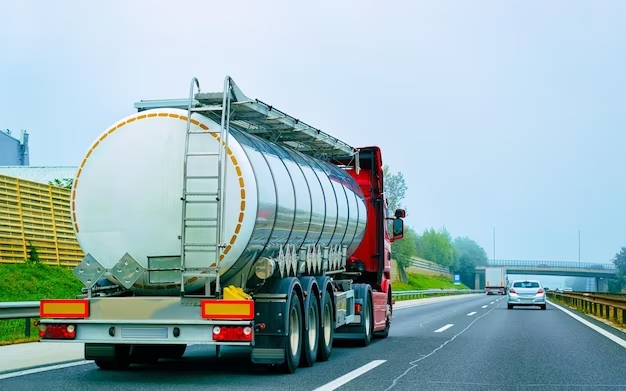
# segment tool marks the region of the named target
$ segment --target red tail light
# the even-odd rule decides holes
[[[516,293],[516,291],[512,288],[508,290],[510,291],[508,292],[512,293]]]
[[[544,290],[540,288],[537,293],[538,294],[543,294],[544,292]]]
[[[232,342],[248,342],[252,341],[252,328],[248,326],[244,327],[238,326],[213,326],[213,341]]]
[[[40,338],[45,339],[75,339],[76,335],[76,326],[72,324],[67,325],[63,324],[58,325],[39,325],[39,334]]]

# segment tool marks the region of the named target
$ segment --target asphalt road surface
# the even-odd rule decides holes
[[[479,295],[395,310],[390,336],[384,340],[376,340],[367,348],[340,346],[334,348],[331,359],[324,363],[317,363],[311,368],[300,368],[294,375],[275,375],[260,366],[251,365],[247,349],[222,349],[222,358],[216,358],[212,347],[190,346],[182,360],[161,361],[153,365],[135,365],[125,372],[102,372],[92,363],[0,380],[0,390],[58,391],[71,390],[143,391],[180,390],[308,390],[329,391],[335,389],[343,391],[413,390],[482,390],[626,390],[626,340],[613,341],[549,303],[546,311],[533,308],[517,308],[507,311],[504,297]],[[624,339],[626,335],[592,320],[603,329]]]

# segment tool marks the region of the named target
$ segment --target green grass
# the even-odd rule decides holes
[[[42,264],[17,264],[13,265],[0,265],[0,302],[15,301],[36,301],[41,299],[72,298],[81,294],[82,284],[73,274],[71,269],[55,266],[49,266]],[[0,320],[0,345],[11,343],[26,342],[38,340],[37,330],[32,324],[35,319],[31,319],[31,333],[31,338],[25,338],[25,320],[20,319],[16,320]]]
[[[415,290],[438,289],[470,289],[463,284],[459,285],[454,285],[453,280],[443,276],[422,275],[410,273],[407,273],[408,279],[408,283],[404,283],[400,281],[396,281],[392,282],[392,290],[396,292],[400,291]]]

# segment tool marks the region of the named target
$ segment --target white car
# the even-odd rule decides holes
[[[510,286],[507,293],[507,308],[511,309],[515,306],[539,306],[542,310],[546,310],[546,293],[540,282],[536,280],[515,280]]]

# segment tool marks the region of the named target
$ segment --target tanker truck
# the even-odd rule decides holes
[[[391,242],[403,238],[405,210],[389,211],[384,189],[381,151],[377,146],[353,147],[261,101],[246,97],[230,77],[226,77],[222,92],[202,92],[197,78],[192,79],[188,98],[138,101],[135,112],[110,126],[92,143],[78,169],[71,190],[71,217],[76,237],[85,255],[73,272],[84,283],[83,294],[68,300],[40,300],[39,342],[84,343],[84,357],[104,370],[123,370],[133,364],[180,358],[189,344],[214,345],[218,357],[222,346],[250,346],[250,361],[287,373],[330,359],[334,340],[352,340],[365,347],[374,338],[387,338],[392,321]]]

